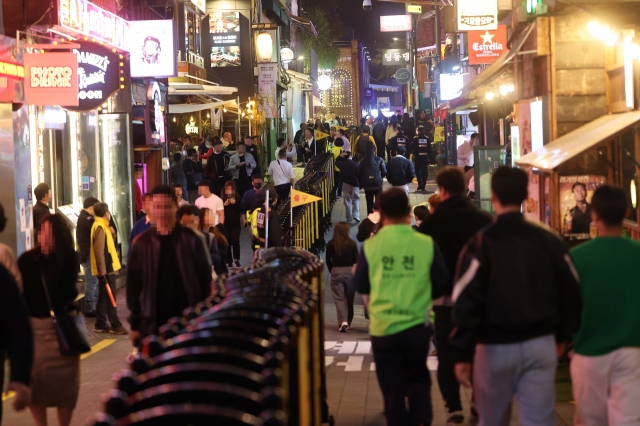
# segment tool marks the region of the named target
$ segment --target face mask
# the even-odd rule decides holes
[[[258,190],[261,189],[263,184],[261,183],[256,183],[252,186],[254,186],[254,188]]]

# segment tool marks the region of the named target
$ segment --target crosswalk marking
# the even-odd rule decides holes
[[[371,350],[371,342],[365,341],[359,341],[357,345],[356,354],[369,354]]]
[[[345,372],[350,372],[361,371],[364,358],[363,356],[349,356],[347,362],[339,362],[335,365],[342,367],[343,365],[345,368]]]
[[[325,356],[325,367],[326,367],[330,366],[333,362],[334,361],[334,357],[332,356]]]
[[[356,341],[345,341],[344,343],[343,341],[339,351],[337,352],[340,354],[352,354],[354,351],[356,347],[357,343]]]

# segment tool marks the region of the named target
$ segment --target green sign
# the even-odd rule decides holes
[[[405,68],[402,68],[398,69],[393,77],[397,81],[401,84],[405,84],[409,82],[411,79],[411,72]]]

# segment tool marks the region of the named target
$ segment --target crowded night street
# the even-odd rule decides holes
[[[640,426],[640,276],[634,271],[640,255],[640,73],[640,0],[36,0],[0,0],[0,360],[0,425],[13,426]]]

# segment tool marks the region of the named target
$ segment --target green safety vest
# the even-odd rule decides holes
[[[368,263],[370,286],[370,300],[369,305],[370,325],[369,330],[371,336],[386,336],[395,334],[420,324],[428,324],[427,313],[432,304],[432,292],[431,271],[434,255],[434,244],[431,237],[417,232],[408,225],[386,225],[381,228],[374,237],[367,240],[364,245],[364,253]]]

